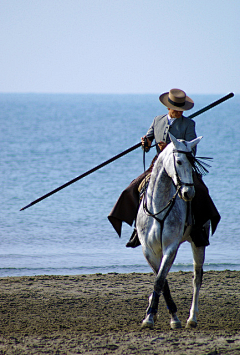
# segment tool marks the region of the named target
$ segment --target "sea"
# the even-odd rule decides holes
[[[146,133],[155,116],[167,112],[157,99],[159,94],[18,94],[0,93],[1,150],[0,188],[1,192],[0,237],[0,277],[44,275],[74,275],[81,274],[151,272],[140,247],[134,249],[125,247],[134,228],[124,224],[121,239],[115,232],[107,217],[122,191],[135,178],[144,171],[142,149],[139,148],[107,165],[56,193],[24,210],[19,210],[31,202],[140,142],[141,137]],[[206,249],[206,256],[204,270],[240,270],[240,98],[239,94],[194,118],[198,136],[204,136],[198,146],[197,156],[213,157],[208,175],[204,179],[213,200],[222,218],[214,235],[210,237],[210,244]],[[193,271],[191,245],[185,242],[180,248],[171,271]],[[191,95],[196,105],[188,114],[196,112],[227,94],[220,95]],[[155,147],[146,156],[146,167],[155,155]]]

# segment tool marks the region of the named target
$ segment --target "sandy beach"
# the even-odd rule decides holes
[[[140,329],[148,302],[148,297],[153,288],[154,277],[153,273],[109,274],[101,274],[70,276],[53,276],[9,277],[0,279],[0,354],[180,354],[240,354],[240,272],[227,270],[218,272],[214,271],[205,272],[200,297],[199,305],[198,328],[191,330],[185,328],[192,297],[192,272],[178,272],[170,273],[168,278],[173,297],[178,307],[178,315],[182,323],[182,329],[171,330],[169,324],[169,315],[162,297],[160,301],[158,317],[154,330]]]

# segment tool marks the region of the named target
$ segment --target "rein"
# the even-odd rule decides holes
[[[174,160],[174,166],[177,179],[177,185],[175,185],[173,181],[173,183],[176,188],[176,191],[174,195],[163,209],[156,213],[151,213],[147,207],[147,198],[146,193],[147,187],[145,182],[143,201],[143,209],[145,213],[147,215],[152,217],[160,223],[161,227],[161,231],[163,230],[164,224],[165,219],[167,218],[173,207],[175,203],[176,199],[177,196],[182,186],[194,186],[194,183],[188,183],[182,182],[177,172],[175,157]],[[206,166],[209,167],[211,166],[207,164],[206,163],[201,161],[200,159],[213,159],[211,158],[205,157],[201,157],[197,158],[190,152],[175,149],[174,148],[173,153],[178,153],[185,154],[187,157],[192,167],[195,172],[201,175],[205,175],[209,172],[206,168]],[[143,158],[144,172],[146,172],[145,163],[145,150],[143,150]],[[167,209],[168,209],[166,213],[162,219],[158,218],[157,216],[166,210]],[[150,149],[156,146],[158,144],[157,143],[151,147],[147,147]],[[162,232],[161,234],[161,246],[162,244]]]
[[[163,229],[165,219],[166,219],[174,205],[177,195],[181,187],[182,186],[178,186],[176,191],[174,195],[170,201],[167,204],[164,208],[157,213],[154,214],[150,212],[148,208],[147,207],[146,197],[146,193],[144,193],[143,203],[143,207],[144,211],[147,215],[152,217],[157,220],[160,224],[162,229]],[[156,216],[158,215],[168,208],[169,206],[169,208],[164,217],[162,218],[164,219],[160,219]]]
[[[162,232],[164,227],[164,223],[166,219],[171,211],[175,203],[176,199],[177,196],[182,186],[194,186],[194,183],[188,183],[181,181],[176,168],[176,160],[174,155],[174,167],[177,180],[177,185],[175,185],[173,181],[173,183],[176,188],[176,191],[174,195],[163,209],[156,213],[154,213],[150,212],[147,206],[147,197],[146,193],[147,187],[145,182],[143,201],[143,209],[145,213],[146,214],[151,217],[152,217],[160,224],[161,228],[160,241],[162,247]],[[201,161],[193,155],[192,152],[188,152],[180,150],[174,149],[172,154],[176,153],[180,153],[186,155],[193,169],[193,170],[202,175],[204,173],[208,173],[208,170],[203,166],[209,166],[209,165],[203,162],[199,162]],[[143,150],[143,159],[144,171],[146,171],[145,166],[145,150]],[[165,211],[166,210],[167,210],[165,214],[161,220],[158,216],[158,215]],[[212,159],[210,158],[200,158],[203,159]],[[146,180],[146,175],[145,178]]]
[[[161,246],[162,244],[162,232],[164,227],[164,223],[166,219],[171,211],[175,203],[177,195],[178,195],[179,191],[183,185],[188,186],[192,186],[195,184],[191,183],[185,183],[181,181],[176,169],[175,160],[174,158],[174,165],[177,178],[177,182],[176,191],[174,195],[163,209],[156,213],[155,214],[149,211],[147,207],[147,197],[146,192],[147,188],[145,183],[145,189],[143,199],[143,209],[145,213],[146,214],[151,217],[152,217],[157,221],[158,221],[161,227],[161,233],[160,237],[161,241]],[[167,209],[168,209],[166,213],[162,219],[158,218],[157,216],[166,210]],[[145,151],[144,149],[143,155],[144,171],[146,171],[145,166]],[[181,151],[173,150],[173,154],[175,152],[183,152]]]

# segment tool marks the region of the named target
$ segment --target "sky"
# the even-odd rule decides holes
[[[189,94],[226,94],[230,92],[240,93],[240,0],[234,0],[28,0],[0,0],[0,93],[114,93],[159,94],[174,88],[181,88]]]

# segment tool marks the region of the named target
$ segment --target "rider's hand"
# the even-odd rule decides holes
[[[159,147],[161,151],[163,151],[167,145],[167,143],[162,141],[161,140],[158,144]]]
[[[143,137],[141,137],[142,146],[146,153],[147,152],[148,152],[150,148],[152,142],[145,136]],[[147,145],[146,147],[145,141],[146,139]]]

